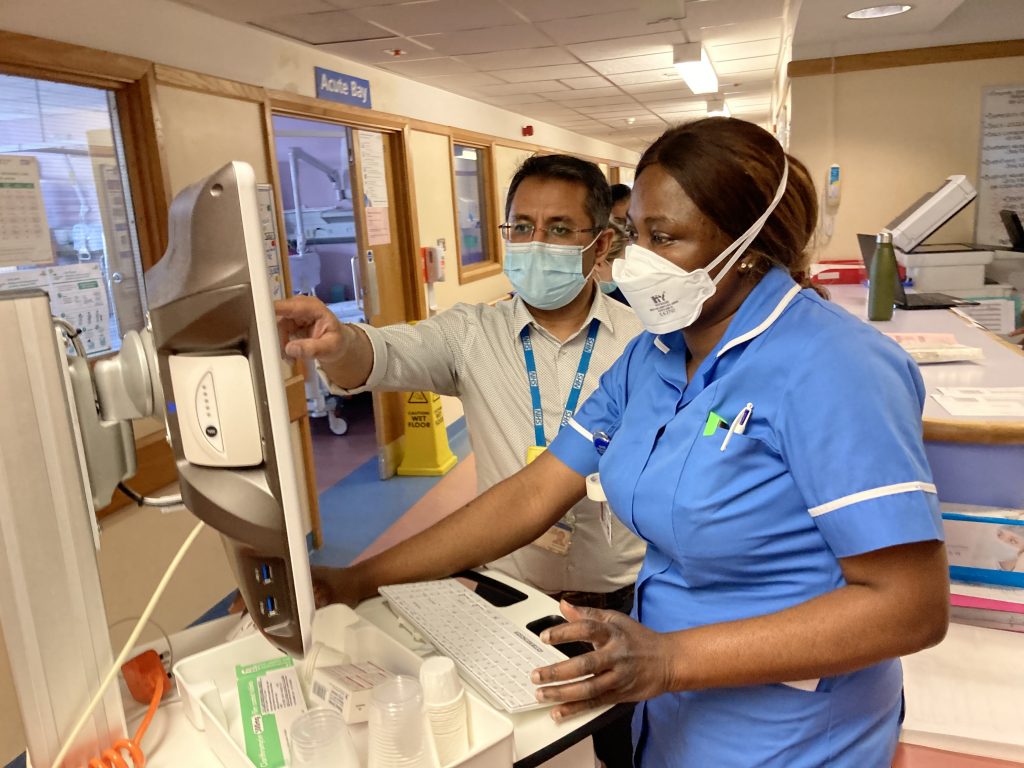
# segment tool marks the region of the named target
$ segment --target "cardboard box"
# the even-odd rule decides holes
[[[347,723],[358,723],[367,721],[371,692],[374,687],[389,680],[394,676],[372,662],[365,662],[323,667],[314,670],[310,686],[309,694],[312,701],[329,706],[340,712]]]
[[[287,656],[236,667],[236,679],[241,711],[241,724],[246,754],[253,765],[259,768],[282,768],[289,763],[288,733],[294,721],[306,711],[306,705],[292,659]]]
[[[1024,510],[981,507],[972,505],[941,503],[942,514],[951,578],[955,580],[1019,587],[1024,587]]]

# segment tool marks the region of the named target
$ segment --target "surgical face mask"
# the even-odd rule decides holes
[[[528,305],[543,310],[552,310],[566,306],[580,294],[590,276],[582,274],[583,252],[596,243],[596,239],[586,246],[558,245],[534,240],[526,243],[505,243],[504,272],[516,291]]]
[[[706,301],[715,293],[717,285],[734,265],[757,236],[784,194],[788,177],[788,162],[786,162],[780,184],[772,201],[764,214],[753,223],[750,228],[705,267],[687,271],[656,254],[635,244],[627,246],[624,258],[617,259],[611,264],[613,277],[646,329],[653,334],[664,334],[687,328],[697,320]],[[722,267],[714,278],[710,278],[710,272],[721,263]]]
[[[612,281],[597,281],[601,291],[606,294],[610,294],[615,292],[618,288],[617,284],[614,280]]]

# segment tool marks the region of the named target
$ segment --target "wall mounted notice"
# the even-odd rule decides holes
[[[267,269],[271,287],[272,299],[277,300],[285,298],[284,285],[278,241],[275,208],[272,188],[271,184],[257,184],[256,188]]]
[[[41,191],[38,161],[33,156],[0,155],[0,266],[11,266],[30,263],[47,263],[53,261],[54,254]]]
[[[391,241],[389,214],[389,200],[387,184],[387,169],[382,134],[361,129],[358,134],[365,212],[368,245],[388,245]]]
[[[315,87],[316,97],[368,109],[372,107],[370,84],[368,80],[318,67],[315,67]]]
[[[981,142],[975,241],[979,243],[1009,245],[1009,238],[999,216],[1000,210],[1009,209],[1024,214],[1024,86],[989,88],[983,93],[982,104]]]
[[[99,263],[83,263],[70,265],[18,270],[0,273],[0,290],[38,288],[48,293],[52,314],[65,320],[80,331],[87,354],[91,355],[111,350],[110,327],[110,307],[104,278]]]

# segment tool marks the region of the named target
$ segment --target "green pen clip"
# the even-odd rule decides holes
[[[714,412],[710,411],[703,432],[703,436],[706,437],[714,435],[718,429],[728,429],[728,422]]]

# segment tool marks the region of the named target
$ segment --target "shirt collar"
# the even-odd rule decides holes
[[[576,337],[580,331],[588,328],[592,319],[597,318],[602,326],[605,326],[610,333],[614,333],[614,327],[608,303],[615,300],[608,297],[601,291],[595,287],[593,299],[587,317],[581,325],[579,331],[567,340],[566,343]],[[520,296],[516,295],[513,299],[513,329],[517,336],[521,333],[523,328],[532,324],[540,330],[544,329],[537,322]]]
[[[801,288],[783,267],[774,267],[761,279],[741,305],[723,337],[709,355],[708,360],[717,359],[733,349],[755,338],[768,329],[781,315]],[[681,332],[655,337],[653,344],[665,355],[674,350],[685,350]]]

